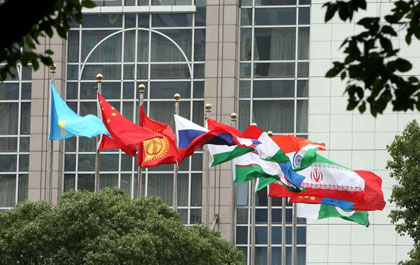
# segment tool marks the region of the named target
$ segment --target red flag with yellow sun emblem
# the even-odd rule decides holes
[[[178,154],[175,137],[173,132],[169,125],[164,123],[158,122],[149,118],[143,110],[144,106],[142,105],[139,110],[139,125],[150,132],[161,137],[145,141],[142,143],[140,152],[138,152],[138,165],[141,165],[141,167],[154,167],[161,164],[172,164],[176,162]]]
[[[160,136],[147,130],[132,122],[123,116],[109,103],[98,93],[98,101],[101,111],[99,112],[102,116],[102,120],[109,132],[112,138],[105,135],[104,134],[100,142],[99,150],[114,149],[121,149],[128,155],[132,157],[136,155],[137,145],[141,145],[143,141],[155,138],[159,138]]]

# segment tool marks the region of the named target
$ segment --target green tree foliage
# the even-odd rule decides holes
[[[28,202],[19,203],[14,209],[0,214],[0,264],[143,264],[147,265],[160,264],[184,265],[189,264],[243,264],[243,254],[229,243],[221,239],[219,233],[210,230],[200,225],[191,227],[184,226],[179,220],[179,214],[167,207],[160,197],[143,198],[131,200],[127,194],[118,189],[105,189],[98,193],[70,191],[62,196],[57,207],[52,208],[42,201],[34,203]]]
[[[356,35],[346,38],[341,45],[346,56],[344,61],[335,61],[333,66],[326,74],[327,78],[339,76],[343,80],[347,80],[345,93],[349,94],[347,109],[352,110],[356,108],[362,113],[366,110],[366,106],[370,105],[370,112],[374,116],[383,112],[390,101],[394,111],[404,111],[416,109],[420,111],[420,82],[417,76],[402,75],[412,69],[412,64],[407,60],[398,56],[399,49],[394,48],[391,39],[397,36],[397,32],[405,35],[405,42],[410,45],[413,37],[420,40],[420,0],[399,0],[394,2],[391,12],[383,17],[366,17],[359,20],[357,24],[363,27],[363,31]],[[329,21],[337,14],[342,21],[351,21],[356,12],[367,7],[366,0],[353,0],[345,1],[339,0],[323,4],[326,9],[325,22]]]
[[[408,234],[415,241],[414,249],[409,253],[412,260],[406,263],[401,263],[407,265],[416,264],[420,264],[420,128],[417,122],[413,120],[405,129],[402,135],[396,137],[390,146],[386,147],[392,159],[387,163],[387,169],[391,170],[390,176],[398,181],[398,184],[393,187],[390,202],[395,202],[397,209],[391,211],[390,216],[393,223],[396,224],[396,230],[400,235]]]
[[[4,80],[9,76],[15,77],[14,72],[20,62],[24,67],[31,63],[34,70],[38,69],[41,62],[47,66],[53,65],[52,55],[53,51],[49,49],[43,50],[36,50],[36,45],[47,36],[51,38],[55,32],[62,38],[66,39],[70,27],[70,23],[74,22],[80,24],[82,23],[82,7],[91,8],[95,6],[93,0],[62,0],[20,1],[9,0],[0,5],[0,21],[2,38],[0,38],[0,64],[0,81]]]

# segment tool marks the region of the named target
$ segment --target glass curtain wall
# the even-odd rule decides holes
[[[15,206],[17,202],[26,200],[28,196],[29,147],[30,137],[31,98],[32,78],[32,67],[23,67],[19,65],[14,78],[9,78],[0,84],[0,180],[0,210],[9,209]]]
[[[264,131],[273,131],[274,135],[282,135],[291,134],[307,138],[308,90],[309,62],[309,48],[310,0],[243,0],[241,3],[240,52],[239,115],[239,126],[242,131],[253,121]],[[246,255],[249,264],[251,222],[250,221],[250,187],[248,183],[238,185],[236,244]],[[256,193],[256,264],[266,264],[267,260],[267,189]],[[281,198],[273,198],[272,218],[272,264],[281,264]],[[306,230],[305,219],[298,219],[297,238],[297,264],[305,264],[306,250]],[[286,264],[291,264],[292,222],[292,207],[288,203],[286,221]]]
[[[121,5],[128,6],[141,6],[160,5],[192,5],[196,3],[194,2],[198,2],[201,0],[94,0],[97,6],[123,6]]]
[[[66,102],[81,115],[96,114],[96,76],[99,72],[103,75],[102,94],[123,116],[136,123],[138,122],[139,95],[138,86],[143,83],[146,87],[144,101],[146,113],[153,119],[169,124],[174,130],[174,93],[181,93],[180,115],[197,123],[203,125],[204,107],[205,6],[197,6],[197,13],[145,14],[117,14],[85,15],[83,27],[75,27],[70,31],[68,41],[68,57]],[[64,190],[94,190],[95,150],[95,140],[81,137],[66,139],[64,165]],[[178,208],[183,224],[201,223],[202,153],[197,152],[180,165],[178,177]],[[100,188],[109,187],[121,187],[134,198],[137,196],[137,169],[136,158],[132,158],[117,150],[101,151],[101,163]],[[168,205],[172,207],[173,165],[163,165],[153,168],[143,169],[143,196],[161,196]]]

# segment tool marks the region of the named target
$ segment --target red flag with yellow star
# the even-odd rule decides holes
[[[119,149],[123,150],[126,154],[132,157],[136,155],[137,145],[139,145],[144,141],[149,140],[155,138],[160,138],[160,136],[150,132],[130,121],[123,116],[110,104],[98,93],[98,97],[99,105],[101,112],[102,116],[102,120],[109,132],[112,138],[105,135],[102,138],[99,146],[99,150],[114,149]]]
[[[169,125],[164,123],[158,122],[149,118],[143,110],[144,106],[142,105],[139,110],[139,125],[156,135],[163,137],[161,138],[156,138],[149,140],[145,141],[140,145],[141,149],[138,153],[138,165],[141,165],[141,167],[154,167],[160,164],[172,164],[176,162],[178,156],[178,152],[175,137],[173,132]]]

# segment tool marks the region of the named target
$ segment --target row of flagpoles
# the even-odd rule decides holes
[[[75,136],[96,137],[95,192],[100,191],[100,150],[111,149],[120,149],[130,156],[137,156],[138,165],[137,186],[137,197],[142,197],[142,167],[152,167],[162,164],[174,164],[173,183],[173,209],[177,211],[177,177],[179,164],[199,147],[204,146],[204,171],[203,175],[205,190],[204,221],[206,227],[214,229],[219,217],[215,214],[210,224],[210,167],[232,160],[232,170],[234,181],[232,186],[231,241],[235,245],[237,183],[251,181],[250,207],[251,233],[250,264],[255,265],[256,259],[255,243],[256,203],[256,190],[267,187],[268,215],[267,264],[272,265],[272,197],[282,197],[281,264],[286,264],[286,200],[288,196],[293,204],[292,227],[292,247],[291,264],[295,265],[297,261],[297,217],[313,218],[318,219],[334,216],[357,222],[369,226],[367,211],[380,210],[385,206],[381,189],[382,180],[371,172],[353,171],[315,153],[318,149],[325,150],[325,144],[315,143],[305,139],[292,136],[273,136],[271,131],[266,133],[252,123],[243,133],[236,129],[237,114],[231,113],[231,126],[223,124],[209,117],[211,105],[206,103],[204,119],[205,128],[179,116],[180,94],[174,94],[175,104],[174,114],[176,129],[176,135],[168,125],[148,118],[143,109],[144,93],[145,85],[139,85],[139,116],[138,125],[126,119],[110,104],[101,96],[102,74],[97,75],[98,116],[88,115],[82,117],[73,112],[54,89],[55,67],[51,69],[50,97],[50,157],[48,187],[48,203],[52,203],[53,140]],[[336,213],[323,215],[310,216],[307,207],[298,215],[299,210],[296,203],[311,205],[317,204],[324,205],[324,199],[327,208],[333,206],[337,209]],[[366,211],[366,214],[362,213],[359,221],[351,218],[336,207],[352,211]],[[154,151],[158,144],[167,148],[165,153],[159,157],[160,153]],[[311,200],[307,201],[304,197],[294,194],[311,195]],[[152,156],[147,152],[152,146]],[[369,182],[369,189],[364,189]],[[321,205],[317,211],[321,212]]]

